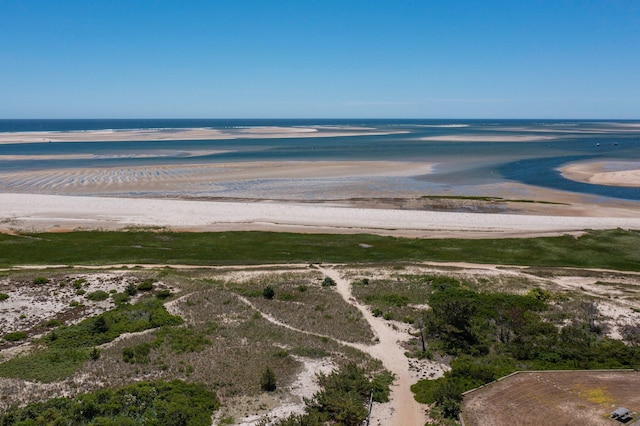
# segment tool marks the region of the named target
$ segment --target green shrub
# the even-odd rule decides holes
[[[134,305],[124,304],[95,317],[88,318],[77,324],[57,328],[52,331],[41,340],[42,347],[24,356],[13,358],[0,364],[0,377],[14,377],[45,382],[59,381],[72,374],[80,368],[84,362],[90,359],[90,351],[94,347],[111,341],[123,333],[139,332],[147,329],[161,327],[165,325],[178,325],[183,322],[182,318],[168,314],[161,301],[147,296]]]
[[[123,360],[124,362],[134,364],[134,363],[145,364],[150,361],[149,355],[151,350],[151,345],[148,343],[142,343],[132,347],[126,347],[122,349]]]
[[[51,328],[57,327],[63,324],[62,323],[60,320],[55,319],[51,319],[44,323],[45,326]]]
[[[335,286],[338,284],[330,277],[325,277],[323,281],[322,282],[322,286],[325,287]]]
[[[0,301],[3,301],[9,298],[10,296],[8,294],[4,293],[0,293]]]
[[[156,299],[157,298],[163,300],[168,298],[172,296],[174,294],[168,289],[164,289],[159,291],[155,294]]]
[[[161,327],[155,334],[156,337],[152,343],[154,347],[159,347],[165,343],[175,353],[184,353],[199,352],[204,350],[205,346],[210,345],[211,341],[202,334],[196,332],[190,328]]]
[[[15,331],[17,332],[12,332],[5,334],[4,338],[5,340],[13,342],[25,339],[27,337],[27,333],[23,331]]]
[[[323,358],[329,356],[329,352],[323,349],[317,348],[302,347],[298,346],[291,349],[291,353],[302,357],[313,358]]]
[[[542,301],[546,302],[550,301],[553,297],[553,295],[548,291],[547,290],[536,287],[537,288],[532,288],[526,295]]]
[[[137,286],[137,290],[142,291],[149,291],[153,289],[153,283],[156,281],[152,278],[150,278],[145,280]]]
[[[92,301],[101,301],[105,300],[109,297],[109,293],[106,292],[101,290],[97,290],[89,293],[86,296],[86,298]]]
[[[403,322],[409,324],[414,324],[415,320],[414,319],[412,316],[407,316],[403,317]]]
[[[35,284],[40,285],[49,283],[49,279],[45,277],[41,276],[37,277],[33,280],[34,285]]]
[[[103,389],[69,398],[54,398],[47,401],[30,404],[23,408],[10,408],[3,416],[4,424],[34,425],[41,424],[114,425],[138,425],[136,424],[210,426],[213,411],[219,408],[219,402],[214,392],[208,391],[200,384],[190,384],[176,380],[169,382],[141,382],[116,389]]]
[[[100,350],[95,347],[93,347],[91,351],[89,356],[91,360],[95,361],[99,359],[100,357]]]
[[[271,300],[274,298],[275,294],[275,293],[274,289],[270,286],[266,286],[263,290],[262,294],[265,299]]]
[[[113,301],[116,305],[119,305],[127,303],[130,301],[130,297],[128,293],[124,292],[120,293],[116,293],[111,296]]]
[[[285,292],[286,293],[283,293],[278,296],[278,300],[284,301],[288,301],[295,300],[295,296],[293,294]]]
[[[124,292],[130,296],[134,296],[136,295],[138,290],[134,283],[129,283],[126,287]]]
[[[217,331],[219,327],[219,325],[217,322],[213,321],[208,321],[205,326],[205,330],[204,330],[206,334],[211,334]]]
[[[322,374],[318,375],[318,381],[323,389],[315,394],[309,399],[305,399],[305,415],[295,415],[275,423],[277,425],[309,425],[332,424],[351,425],[358,426],[362,424],[368,413],[366,406],[373,390],[373,400],[377,402],[387,402],[389,397],[389,386],[393,379],[392,375],[385,373],[380,374],[370,380],[363,370],[351,362],[339,370],[327,375]]]

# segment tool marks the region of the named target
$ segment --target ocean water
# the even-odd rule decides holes
[[[399,134],[338,137],[241,139],[221,140],[91,142],[0,144],[0,156],[22,156],[17,160],[0,161],[0,173],[77,168],[101,168],[259,161],[304,161],[389,160],[436,163],[435,172],[429,175],[415,176],[397,183],[425,191],[484,185],[509,181],[591,195],[640,201],[640,189],[586,184],[564,179],[556,169],[561,165],[578,161],[627,161],[640,162],[640,121],[485,120],[205,120],[168,120],[145,120],[0,120],[0,132],[61,131],[81,132],[90,130],[163,129],[190,128],[234,129],[260,126],[282,126],[365,127],[383,131],[404,131]],[[35,159],[29,156],[47,157],[52,155],[81,156],[90,158]],[[196,157],[184,156],[189,151],[214,151],[218,153]],[[452,139],[466,137],[474,141],[456,141]],[[503,141],[514,138],[515,142]]]

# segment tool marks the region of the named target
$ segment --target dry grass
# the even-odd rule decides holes
[[[262,274],[252,277],[240,283],[233,282],[226,285],[229,289],[246,297],[261,311],[292,327],[312,333],[328,336],[342,341],[364,343],[370,343],[374,336],[370,328],[358,310],[344,301],[340,295],[332,288],[322,286],[322,275],[316,271]],[[275,297],[271,300],[265,299],[261,293],[266,286],[271,286],[275,292]]]
[[[0,379],[0,407],[63,395],[73,395],[103,387],[118,386],[144,379],[179,379],[203,383],[216,392],[223,401],[237,401],[241,399],[260,401],[259,378],[267,365],[274,370],[281,390],[293,382],[302,368],[301,360],[312,357],[329,357],[338,367],[352,360],[377,371],[381,365],[362,352],[340,344],[333,340],[370,341],[373,335],[359,315],[331,289],[320,287],[319,273],[306,270],[301,272],[261,273],[241,283],[229,282],[230,271],[179,271],[166,268],[158,271],[115,273],[112,283],[120,292],[128,280],[120,280],[121,275],[139,282],[151,276],[160,280],[154,285],[172,288],[177,296],[167,303],[167,309],[172,313],[181,315],[193,333],[203,336],[211,342],[198,352],[177,352],[165,343],[151,350],[148,362],[134,364],[123,361],[123,348],[153,343],[157,334],[155,330],[123,336],[100,348],[100,359],[86,362],[81,371],[61,382],[49,384],[28,383],[18,379]],[[252,298],[258,309],[298,328],[329,336],[324,338],[287,329],[271,323],[258,312],[242,301],[238,294],[256,289],[261,291],[266,282],[274,283],[277,293],[276,300],[267,301],[260,297]],[[5,288],[24,287],[39,273],[18,275],[18,280],[3,281]],[[286,292],[294,293],[296,300],[278,300],[278,296]],[[68,275],[61,274],[59,278],[50,274],[52,287],[60,279],[68,279]],[[326,305],[326,311],[313,311],[315,305]],[[256,411],[260,407],[246,404],[246,411]],[[299,286],[306,286],[306,291],[298,291]],[[91,276],[83,274],[87,281],[92,281]],[[106,276],[106,271],[94,275]],[[307,311],[314,313],[307,319]]]

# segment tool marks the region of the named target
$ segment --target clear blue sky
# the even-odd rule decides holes
[[[412,1],[396,0],[245,0],[177,1],[159,0],[0,0],[0,118],[455,118],[617,118],[640,119],[640,0],[607,0]]]

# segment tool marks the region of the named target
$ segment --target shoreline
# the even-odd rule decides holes
[[[256,202],[200,201],[150,198],[120,198],[0,193],[0,228],[3,232],[40,231],[65,232],[75,230],[125,230],[131,228],[162,228],[175,231],[242,231],[246,230],[313,233],[365,233],[416,238],[494,238],[547,236],[581,232],[588,229],[598,230],[615,228],[640,229],[640,218],[616,216],[604,217],[589,217],[521,214],[446,212],[378,208],[359,208],[329,205],[311,205],[293,202]]]

